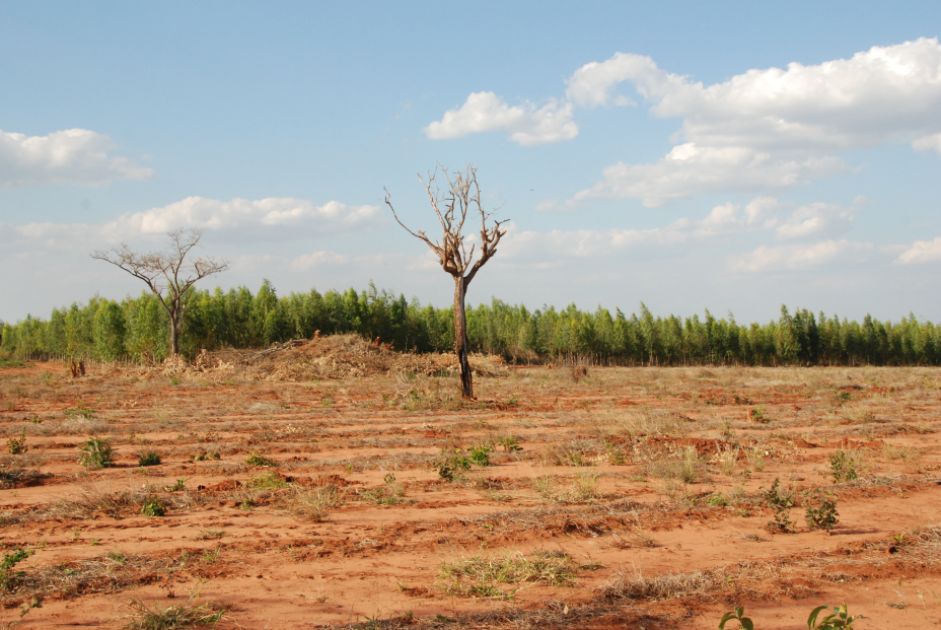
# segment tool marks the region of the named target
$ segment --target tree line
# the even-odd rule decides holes
[[[534,309],[497,300],[467,308],[467,332],[470,350],[500,355],[514,363],[582,361],[616,365],[852,365],[941,365],[941,326],[909,316],[897,322],[880,321],[867,315],[861,322],[782,307],[779,318],[766,323],[739,324],[733,317],[717,318],[707,311],[700,317],[654,316],[644,304],[634,315],[602,308],[586,312],[575,307]],[[452,308],[439,308],[377,289],[294,293],[281,297],[266,280],[255,293],[244,287],[223,291],[192,290],[188,293],[179,351],[190,358],[203,349],[261,347],[295,338],[309,338],[314,334],[352,333],[391,344],[395,349],[419,352],[450,352],[454,345]],[[18,323],[3,323],[0,354],[20,359],[94,359],[106,361],[158,362],[168,356],[167,315],[153,293],[116,301],[97,296],[86,303],[53,310],[48,319],[28,317]]]

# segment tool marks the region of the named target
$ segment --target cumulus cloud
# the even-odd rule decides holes
[[[898,256],[897,262],[907,265],[932,263],[941,262],[941,237],[937,237],[931,240],[920,240],[915,242]]]
[[[91,130],[79,129],[69,129],[53,132],[43,136],[34,136],[0,130],[0,187],[15,187],[54,184],[71,184],[94,185],[107,183],[116,180],[135,180],[146,179],[152,175],[152,170],[137,164],[132,160],[112,153],[116,145],[106,136]]]
[[[650,207],[668,200],[704,192],[788,187],[841,168],[838,152],[842,150],[899,141],[912,142],[916,149],[941,151],[941,63],[941,46],[936,38],[924,38],[891,46],[877,46],[853,56],[812,65],[792,63],[785,68],[753,69],[711,86],[663,71],[648,57],[619,53],[606,61],[586,64],[569,79],[568,94],[573,101],[588,106],[618,104],[621,98],[614,93],[619,84],[627,82],[644,98],[657,116],[681,118],[681,143],[655,164],[633,165],[618,163],[605,170],[602,181],[575,197],[637,197]]]
[[[471,134],[498,131],[507,133],[513,142],[526,146],[557,142],[574,138],[578,133],[578,128],[573,119],[573,107],[571,103],[551,99],[541,106],[528,103],[512,106],[493,93],[484,91],[470,94],[464,104],[459,108],[447,111],[440,120],[430,123],[424,130],[427,137],[436,140],[460,138]]]
[[[569,100],[582,107],[596,107],[606,105],[628,106],[637,104],[631,97],[614,94],[615,87],[627,81],[631,81],[640,95],[649,99],[665,91],[665,83],[681,89],[687,81],[682,77],[663,72],[650,57],[646,56],[619,52],[605,62],[589,62],[578,69],[567,81],[566,94]]]
[[[832,239],[806,244],[770,246],[760,246],[745,255],[734,257],[729,261],[732,270],[745,273],[803,270],[837,262],[863,262],[874,249],[873,244]]]

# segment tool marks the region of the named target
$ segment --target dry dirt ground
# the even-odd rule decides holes
[[[60,362],[0,368],[0,548],[0,628],[175,628],[189,622],[217,628],[716,628],[723,612],[742,604],[761,630],[803,629],[812,607],[847,603],[859,629],[936,628],[941,620],[941,370],[924,368],[786,369],[692,368],[660,369],[590,368],[586,375],[561,367],[495,368],[476,379],[478,401],[463,404],[454,396],[455,378],[405,364],[314,377],[301,371],[253,370],[232,360],[203,362],[204,371],[91,365],[85,377],[74,379]],[[80,451],[92,436],[113,448],[113,465],[96,469],[79,464]],[[830,498],[839,516],[831,530],[811,528],[805,513]],[[141,467],[140,455],[156,452],[161,463]],[[18,548],[31,554],[14,564]]]

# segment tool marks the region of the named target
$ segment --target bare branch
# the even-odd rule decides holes
[[[483,208],[476,170],[469,165],[464,173],[458,173],[452,178],[446,169],[439,166],[424,179],[419,174],[419,180],[423,185],[432,209],[439,223],[442,235],[440,243],[432,241],[423,231],[414,231],[402,222],[391,201],[390,192],[386,190],[385,202],[397,223],[410,234],[428,245],[437,256],[443,270],[452,275],[455,281],[454,304],[454,342],[460,365],[462,397],[473,398],[472,374],[468,360],[468,346],[465,307],[465,297],[467,288],[482,266],[496,254],[498,244],[507,231],[502,226],[506,221],[491,221],[491,215]],[[476,242],[466,242],[464,230],[468,214],[476,211],[481,221],[479,251]],[[437,172],[443,172],[448,186],[444,196],[437,186]]]
[[[201,234],[197,231],[176,230],[168,234],[171,246],[166,253],[136,253],[123,244],[108,251],[97,251],[92,254],[93,258],[110,263],[142,281],[157,298],[169,317],[171,328],[171,353],[177,353],[177,339],[181,326],[186,294],[196,282],[210,275],[226,270],[228,266],[227,262],[204,258],[196,259],[187,268],[186,263],[187,257],[200,240]]]

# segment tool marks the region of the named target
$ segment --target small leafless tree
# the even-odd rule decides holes
[[[206,258],[200,258],[187,263],[187,257],[200,240],[201,232],[194,230],[178,230],[168,233],[171,245],[166,252],[141,254],[130,250],[125,243],[108,251],[95,251],[91,257],[112,264],[145,283],[158,299],[168,316],[169,324],[168,338],[170,355],[179,354],[179,343],[187,294],[196,282],[210,275],[223,271],[228,267],[227,263]]]
[[[472,374],[468,359],[468,348],[465,303],[467,288],[478,272],[497,252],[497,246],[507,231],[501,227],[506,221],[492,220],[491,213],[485,210],[481,203],[476,168],[468,167],[464,173],[457,173],[453,178],[446,169],[441,169],[447,182],[447,189],[443,194],[437,185],[437,169],[428,175],[427,179],[419,178],[424,186],[431,206],[439,222],[442,234],[440,241],[434,240],[421,230],[414,231],[401,221],[392,203],[390,193],[386,191],[385,201],[397,223],[410,234],[423,242],[434,252],[443,270],[453,276],[454,282],[453,311],[454,323],[454,349],[459,361],[462,396],[466,399],[473,399],[473,385]],[[479,221],[479,242],[466,243],[464,229],[470,214]]]

